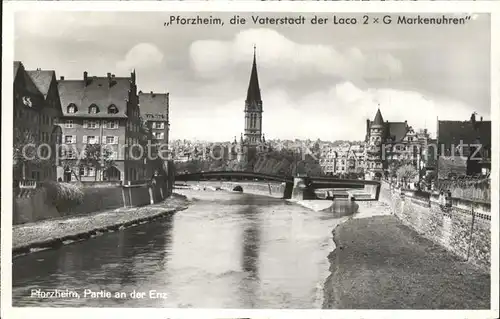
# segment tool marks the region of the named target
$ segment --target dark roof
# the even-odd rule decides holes
[[[123,118],[127,117],[127,102],[132,85],[132,78],[126,77],[117,77],[111,78],[113,84],[111,86],[109,77],[88,77],[88,82],[86,86],[83,80],[62,80],[58,81],[58,87],[61,101],[63,116],[80,117],[102,117]],[[93,104],[97,105],[100,111],[98,114],[88,114],[88,108]],[[77,108],[77,112],[73,114],[67,114],[67,108],[70,104],[74,104]],[[108,114],[107,110],[110,105],[115,105],[118,110],[118,114]]]
[[[169,93],[145,93],[139,92],[139,102],[141,115],[145,115],[149,114],[156,115],[168,115],[169,97]]]
[[[38,89],[44,96],[45,97],[47,97],[48,92],[53,79],[55,79],[55,71],[51,70],[37,70],[33,71],[26,71],[29,76]]]
[[[378,109],[375,117],[373,122],[372,123],[376,125],[383,125],[384,121],[382,116],[381,113],[380,109]]]
[[[19,61],[14,61],[14,66],[13,64],[14,68],[13,70],[14,72],[13,74],[14,78],[15,78],[19,69],[21,65],[21,62]]]
[[[256,61],[255,48],[254,49],[254,53],[253,62],[250,79],[248,88],[246,101],[249,102],[261,102],[261,96],[259,83],[258,78]]]
[[[389,139],[394,142],[398,142],[402,141],[408,132],[410,128],[407,123],[408,122],[387,122],[378,125],[382,125],[385,131],[385,139]],[[375,124],[375,121],[370,121],[370,127]]]
[[[406,135],[409,130],[409,125],[408,127],[407,122],[386,122],[387,130],[387,137],[394,141],[395,142],[400,142]]]
[[[473,124],[471,121],[438,121],[438,143],[443,144],[449,147],[452,145],[458,146],[461,140],[463,144],[477,144],[478,142],[487,147],[491,147],[491,121],[478,121]]]

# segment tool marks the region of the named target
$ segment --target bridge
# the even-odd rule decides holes
[[[319,199],[316,195],[315,190],[320,189],[330,189],[329,194],[333,197],[348,197],[352,200],[377,201],[379,197],[381,185],[379,181],[367,180],[339,179],[331,177],[307,176],[284,176],[244,171],[210,171],[208,172],[203,172],[180,174],[175,176],[175,181],[208,181],[212,180],[221,181],[250,181],[279,182],[285,185],[284,189],[283,198],[290,199]]]

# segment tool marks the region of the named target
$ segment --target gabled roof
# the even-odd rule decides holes
[[[487,147],[491,147],[491,121],[476,121],[474,124],[470,121],[438,121],[438,143],[446,145],[447,148],[453,145],[458,146],[461,140],[463,144],[474,144],[479,143]]]
[[[55,71],[51,70],[37,70],[33,71],[26,71],[26,72],[33,82],[38,89],[44,96],[46,99],[51,84],[54,79],[55,81]]]
[[[169,93],[145,93],[139,92],[138,97],[139,95],[139,100],[141,116],[144,116],[146,120],[148,114],[153,115],[153,116],[157,115],[164,116],[167,120],[169,109],[168,111],[169,103]]]
[[[58,81],[58,87],[61,101],[63,116],[74,117],[87,117],[100,118],[104,117],[117,118],[127,118],[127,101],[129,98],[129,92],[132,87],[132,79],[128,77],[117,77],[111,78],[112,84],[110,86],[110,78],[106,77],[88,77],[88,82],[86,86],[83,80],[62,80]],[[89,114],[88,109],[93,104],[97,105],[100,111],[98,114]],[[74,104],[77,108],[77,112],[73,114],[67,114],[67,108],[70,104]],[[108,114],[108,106],[115,105],[119,112],[115,114]]]
[[[20,67],[22,63],[19,61],[14,61],[13,67],[14,65],[13,74],[14,78],[15,78]]]
[[[393,141],[395,142],[399,142],[403,140],[407,133],[409,129],[407,122],[386,122],[387,132],[387,138],[389,138]]]

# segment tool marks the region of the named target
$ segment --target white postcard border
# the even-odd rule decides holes
[[[201,309],[107,308],[12,308],[11,296],[12,234],[12,175],[10,174],[12,165],[12,147],[2,147],[2,162],[5,169],[2,179],[2,205],[1,218],[2,224],[1,249],[1,315],[5,318],[26,318],[34,315],[38,317],[79,319],[91,317],[95,318],[132,317],[165,318],[236,318],[240,317],[255,318],[299,318],[303,317],[326,318],[358,318],[362,317],[387,318],[398,317],[419,318],[423,316],[435,317],[478,318],[498,318],[499,300],[499,190],[500,110],[500,3],[495,1],[486,1],[466,2],[462,1],[384,2],[374,2],[326,1],[322,2],[274,1],[259,2],[249,1],[135,1],[62,1],[58,2],[36,1],[4,1],[2,42],[3,46],[2,97],[2,145],[12,144],[12,80],[13,74],[12,62],[14,57],[13,46],[13,12],[18,11],[50,11],[54,10],[69,11],[205,11],[298,12],[388,12],[429,13],[436,12],[451,13],[455,12],[484,13],[492,12],[491,71],[492,119],[493,123],[492,136],[493,141],[492,164],[492,239],[491,310],[465,311],[447,310],[295,310]]]

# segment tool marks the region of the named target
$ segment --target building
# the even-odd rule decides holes
[[[438,178],[447,178],[461,176],[488,175],[491,169],[491,121],[483,121],[481,117],[477,122],[474,112],[469,121],[437,121],[437,151],[435,151],[438,157],[437,164]]]
[[[361,145],[346,143],[337,147],[331,147],[321,155],[320,163],[323,173],[327,175],[342,175],[354,173],[361,173],[364,169],[365,165],[364,156],[364,147]]]
[[[141,128],[140,114],[135,71],[128,77],[117,77],[110,73],[103,77],[89,76],[85,70],[82,79],[68,80],[61,77],[58,83],[62,111],[62,115],[59,122],[63,133],[63,152],[58,174],[64,181],[92,181],[111,180],[132,181],[145,178],[144,159],[140,156]],[[86,147],[90,149],[97,149],[109,155],[92,164],[82,164],[83,151]]]
[[[259,83],[256,60],[256,49],[254,45],[254,50],[253,61],[245,105],[244,112],[244,121],[245,119],[244,132],[240,139],[239,146],[234,146],[238,151],[237,157],[239,161],[245,162],[249,162],[256,158],[257,154],[266,150],[266,143],[262,128],[262,121],[263,105]]]
[[[151,135],[149,138],[155,146],[151,152],[155,153],[154,156],[159,155],[159,158],[167,161],[170,157],[168,149],[169,141],[169,130],[170,126],[169,119],[169,93],[156,93],[152,92],[148,93],[144,93],[140,90],[139,95],[139,105],[141,116],[148,128]]]
[[[408,125],[407,121],[401,122],[394,122],[384,121],[380,109],[378,109],[373,121],[367,120],[366,125],[366,167],[369,178],[377,177],[379,178],[388,173],[388,169],[391,163],[402,162],[414,165],[417,170],[422,152],[422,146],[426,144],[429,137],[428,134],[421,134],[418,136],[414,129]]]
[[[50,180],[56,180],[56,150],[61,138],[61,131],[55,122],[61,114],[55,72],[38,69],[34,71],[26,70],[22,62],[14,61],[14,101],[13,109],[14,119],[13,123],[14,131],[13,143],[14,149],[14,180],[32,179],[37,181]],[[28,147],[29,143],[33,146]]]

